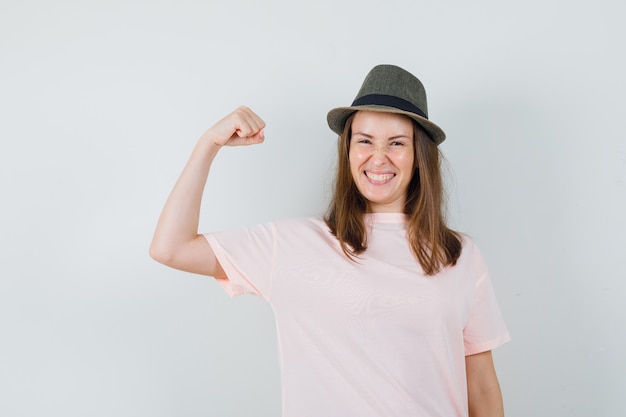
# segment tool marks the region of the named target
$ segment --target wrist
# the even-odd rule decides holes
[[[198,139],[198,144],[207,150],[217,152],[223,145],[215,137],[209,129]]]
[[[202,159],[208,158],[209,164],[220,150],[221,146],[214,141],[211,136],[204,133],[198,140],[196,144],[192,153],[195,157],[199,157]]]

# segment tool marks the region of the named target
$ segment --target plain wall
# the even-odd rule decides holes
[[[476,240],[484,252],[513,341],[494,352],[508,416],[626,416],[623,394],[626,390],[625,279],[626,148],[623,124],[626,91],[623,18],[626,7],[619,1],[376,1],[55,1],[0,2],[0,413],[3,417],[44,416],[278,416],[280,412],[279,372],[272,309],[252,295],[230,300],[211,278],[182,273],[151,261],[147,251],[161,207],[201,132],[242,103],[251,107],[267,121],[266,144],[243,149],[225,149],[214,163],[203,206],[202,231],[229,229],[286,217],[319,215],[326,206],[334,162],[335,135],[326,127],[326,111],[350,103],[371,66],[393,62],[416,74],[426,84],[431,119],[443,127],[449,138],[440,146],[447,159],[450,223]]]

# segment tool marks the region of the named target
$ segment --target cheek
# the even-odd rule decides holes
[[[410,172],[412,172],[414,167],[414,160],[413,151],[409,152],[403,153],[397,156],[396,161],[396,165]]]
[[[361,166],[364,159],[362,154],[357,151],[355,151],[351,150],[349,154],[349,159],[350,171],[354,173],[359,171]]]

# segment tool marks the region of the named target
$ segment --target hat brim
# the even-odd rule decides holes
[[[441,144],[446,138],[445,132],[438,126],[429,120],[419,115],[392,107],[377,105],[365,105],[361,106],[341,107],[330,110],[327,116],[327,121],[331,130],[339,135],[343,132],[346,122],[350,115],[358,111],[369,111],[391,113],[406,115],[414,120],[424,128],[433,142],[437,145]]]

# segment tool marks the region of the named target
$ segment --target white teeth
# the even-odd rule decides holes
[[[389,181],[392,177],[393,179],[394,174],[379,174],[381,175],[370,173],[371,172],[366,172],[366,176],[370,179],[374,181],[381,182]]]

